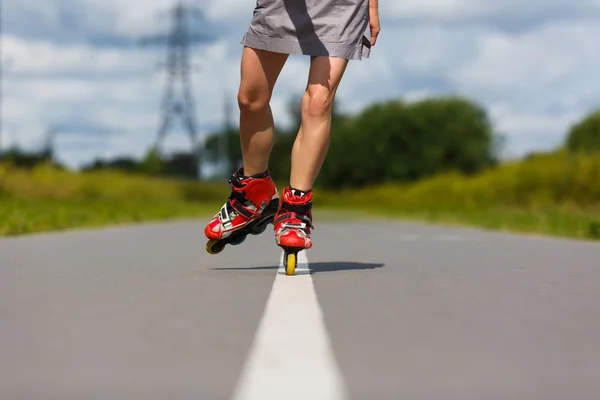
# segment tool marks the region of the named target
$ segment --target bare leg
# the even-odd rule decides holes
[[[244,175],[249,176],[267,171],[270,152],[272,148],[274,139],[274,125],[270,102],[274,86],[289,55],[252,49],[253,48],[244,47],[241,62],[241,81],[238,94],[238,101],[240,112],[240,140],[242,151]]]
[[[311,61],[308,83],[302,102],[302,124],[293,146],[292,151],[290,186],[303,191],[311,190],[324,161],[328,149],[330,136],[332,105],[338,87],[348,64],[348,60],[331,57],[314,57]]]

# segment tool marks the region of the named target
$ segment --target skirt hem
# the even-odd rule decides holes
[[[268,37],[252,32],[247,32],[242,39],[240,44],[255,49],[287,54],[294,55],[321,56],[325,56],[334,57],[352,60],[360,60],[363,58],[369,58],[370,52],[370,48],[365,43],[366,37],[363,37],[363,42],[355,45],[321,42],[302,43],[295,41],[289,41],[279,38]]]

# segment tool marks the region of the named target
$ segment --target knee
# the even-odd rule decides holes
[[[329,89],[322,87],[314,89],[309,89],[305,94],[305,104],[304,111],[309,117],[323,118],[329,115],[332,107],[333,97]]]
[[[268,95],[257,90],[248,89],[240,88],[237,99],[240,111],[247,111],[254,112],[261,111],[268,107],[270,99]]]

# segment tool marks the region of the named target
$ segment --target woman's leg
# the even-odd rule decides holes
[[[241,80],[238,95],[238,101],[240,112],[240,139],[243,161],[244,175],[249,176],[262,173],[267,170],[270,152],[273,146],[274,134],[274,125],[270,102],[274,86],[289,55],[258,50],[244,46],[241,62]]]
[[[271,218],[276,209],[278,201],[278,192],[270,176],[263,174],[268,168],[268,161],[274,138],[273,119],[269,103],[275,83],[289,55],[257,50],[244,46],[241,63],[241,81],[238,93],[238,100],[240,112],[240,139],[243,161],[243,176],[239,175],[239,170],[234,172],[230,181],[233,190],[228,200],[205,227],[205,234],[211,241],[224,240],[238,241],[241,237],[234,233],[242,230],[243,236],[251,231],[243,231],[248,224],[259,218]],[[207,250],[212,253],[219,251],[214,242],[209,241]],[[267,209],[262,209],[264,205],[270,205]]]
[[[334,57],[312,57],[308,84],[302,100],[302,124],[292,149],[290,186],[301,191],[310,191],[317,177],[325,158],[329,144],[333,101],[338,87],[348,64],[348,60]]]

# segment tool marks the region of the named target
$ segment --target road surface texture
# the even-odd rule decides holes
[[[282,252],[275,244],[270,230],[216,256],[205,253],[201,220],[26,236],[0,240],[0,400],[160,399],[278,399],[366,399],[438,399],[442,400],[600,399],[600,244],[576,241],[377,220],[329,221],[316,217],[315,246],[300,255],[297,276],[286,277],[281,266]]]

